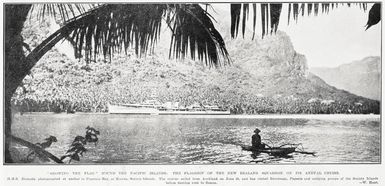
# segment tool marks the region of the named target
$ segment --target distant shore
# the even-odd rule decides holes
[[[119,117],[125,116],[140,117],[172,117],[195,118],[225,118],[256,119],[342,119],[346,120],[353,119],[380,119],[382,115],[376,114],[270,114],[248,115],[191,115],[161,115],[163,116],[155,115],[141,115],[119,114],[115,114],[110,116]],[[22,114],[23,115],[69,115],[67,116],[74,115],[111,115],[107,113],[97,113],[83,112],[79,112],[72,114],[63,113],[45,112],[26,112]],[[21,115],[21,113],[15,113],[15,115]]]

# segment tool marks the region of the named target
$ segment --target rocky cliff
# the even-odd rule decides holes
[[[233,40],[224,32],[227,47],[232,60],[232,64],[218,68],[210,68],[197,61],[168,59],[168,50],[161,47],[145,58],[139,58],[131,53],[126,54],[114,55],[111,61],[99,60],[95,63],[87,64],[82,60],[74,60],[57,50],[53,50],[43,57],[25,80],[23,86],[15,97],[16,102],[21,104],[27,101],[38,105],[38,108],[48,108],[53,104],[67,104],[75,105],[77,111],[106,111],[107,103],[125,103],[140,102],[155,94],[160,101],[178,101],[186,105],[196,102],[203,104],[214,104],[233,109],[235,113],[350,113],[356,103],[364,105],[356,113],[379,113],[379,103],[330,86],[313,74],[309,73],[305,56],[296,52],[289,38],[285,33],[281,32],[256,40],[238,38]],[[33,26],[26,27],[26,37],[33,37],[34,33],[44,29]],[[336,105],[320,105],[323,100],[332,100]],[[314,100],[317,101],[319,109],[315,110]],[[49,104],[43,107],[38,104]]]

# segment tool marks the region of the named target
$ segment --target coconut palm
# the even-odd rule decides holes
[[[204,61],[209,65],[220,65],[229,61],[223,38],[215,28],[210,15],[199,4],[113,4],[95,5],[87,10],[86,5],[66,5],[62,4],[56,5],[29,5],[5,5],[6,16],[5,35],[5,91],[5,119],[5,134],[7,138],[5,146],[6,152],[6,162],[11,162],[10,155],[8,151],[11,134],[11,118],[10,101],[13,94],[24,78],[41,57],[59,41],[66,38],[75,41],[75,49],[84,54],[85,58],[89,60],[99,54],[109,57],[113,53],[134,47],[137,55],[144,55],[155,44],[159,37],[161,26],[163,20],[171,30],[172,36],[170,47],[170,55],[181,59],[189,53],[192,58]],[[51,35],[25,56],[23,49],[26,45],[23,41],[21,34],[25,20],[32,9],[39,11],[39,16],[60,14],[65,23],[61,28]],[[13,141],[19,142],[14,137]]]
[[[25,77],[44,54],[60,41],[64,39],[70,40],[79,56],[84,56],[88,61],[99,55],[108,57],[117,52],[122,52],[134,47],[136,55],[143,56],[155,45],[159,38],[161,26],[165,24],[172,34],[169,53],[170,57],[181,58],[188,56],[194,59],[203,61],[209,66],[219,66],[230,62],[229,56],[221,34],[216,30],[211,16],[206,10],[209,5],[187,4],[97,4],[93,5],[71,4],[5,4],[5,35],[4,39],[5,45],[4,77],[5,87],[5,124],[4,133],[6,137],[5,144],[5,161],[8,163],[13,162],[9,150],[10,140],[32,148],[37,152],[41,152],[55,161],[60,163],[59,159],[24,140],[11,135],[11,98]],[[28,45],[24,43],[21,33],[25,22],[32,11],[37,11],[40,18],[47,16],[59,17],[63,22],[62,27],[52,34],[31,51]],[[231,9],[231,32],[233,37],[237,36],[239,24],[242,28],[242,33],[245,32],[246,19],[249,11],[249,7],[253,6],[253,26],[255,31],[256,23],[256,4],[232,4]],[[276,31],[278,27],[282,4],[274,3],[270,4],[260,4],[262,17],[261,26],[263,35]],[[325,13],[339,4],[332,3],[301,3],[289,4],[289,9],[294,15],[292,19],[296,20],[300,12],[304,15],[305,5],[309,11],[317,14],[319,5]],[[369,12],[369,19],[367,28],[379,22],[380,18],[380,4],[375,4]],[[359,4],[365,11],[367,4]],[[241,12],[243,17],[240,25]]]

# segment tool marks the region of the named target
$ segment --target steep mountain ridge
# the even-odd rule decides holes
[[[369,56],[371,57],[366,57],[361,60],[354,61],[350,63],[341,65],[335,68],[313,68],[309,70],[323,79],[329,84],[338,88],[343,89],[358,95],[372,99],[379,100],[381,99],[381,58],[377,56]]]
[[[29,110],[33,104],[38,112],[52,107],[61,107],[57,110],[70,107],[76,111],[106,111],[108,103],[126,103],[141,102],[156,94],[160,102],[177,101],[184,105],[188,105],[195,102],[203,104],[214,104],[231,109],[233,113],[246,113],[250,114],[265,113],[379,113],[379,103],[335,88],[330,86],[313,74],[309,73],[305,56],[296,52],[288,36],[283,32],[278,32],[262,39],[231,39],[225,33],[226,44],[233,63],[224,67],[210,68],[197,61],[168,59],[168,54],[164,44],[153,53],[144,58],[139,58],[131,52],[127,54],[115,54],[111,60],[98,59],[95,63],[86,64],[84,60],[74,60],[67,57],[55,49],[42,58],[32,71],[30,76],[24,80],[24,86],[14,98],[16,104],[24,108],[27,103]],[[29,34],[38,33],[43,29],[31,26],[27,28]],[[334,104],[322,104],[326,100],[332,100]],[[362,107],[355,107],[359,103]]]

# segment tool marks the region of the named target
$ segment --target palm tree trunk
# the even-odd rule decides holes
[[[18,5],[7,4],[5,7],[5,50],[5,61],[4,65],[5,83],[5,117],[4,136],[10,136],[11,134],[12,115],[11,110],[11,99],[17,88],[20,84],[29,71],[25,62],[25,57],[23,49],[23,39],[21,35],[22,30],[29,11],[32,6],[27,4],[22,5]],[[10,141],[8,137],[5,140],[5,163],[12,163],[13,161],[9,149],[10,145]]]
[[[5,78],[5,97],[4,101],[5,105],[5,116],[4,135],[6,136],[5,141],[5,163],[12,163],[13,161],[9,150],[12,131],[12,123],[11,100],[14,93],[23,80],[30,72],[40,58],[69,33],[65,34],[72,25],[68,24],[51,35],[40,44],[26,57],[23,50],[24,43],[21,33],[25,22],[32,5],[28,4],[17,5],[7,4],[5,7],[6,18],[5,16],[5,57],[4,70]]]
[[[11,122],[12,114],[11,116],[10,98],[8,98],[12,96],[6,95],[5,96],[5,112],[4,123],[5,121],[4,135],[7,136],[11,134]],[[13,161],[11,157],[11,156],[9,149],[10,145],[10,140],[6,139],[5,138],[5,143],[4,147],[5,151],[5,163],[12,163]]]

